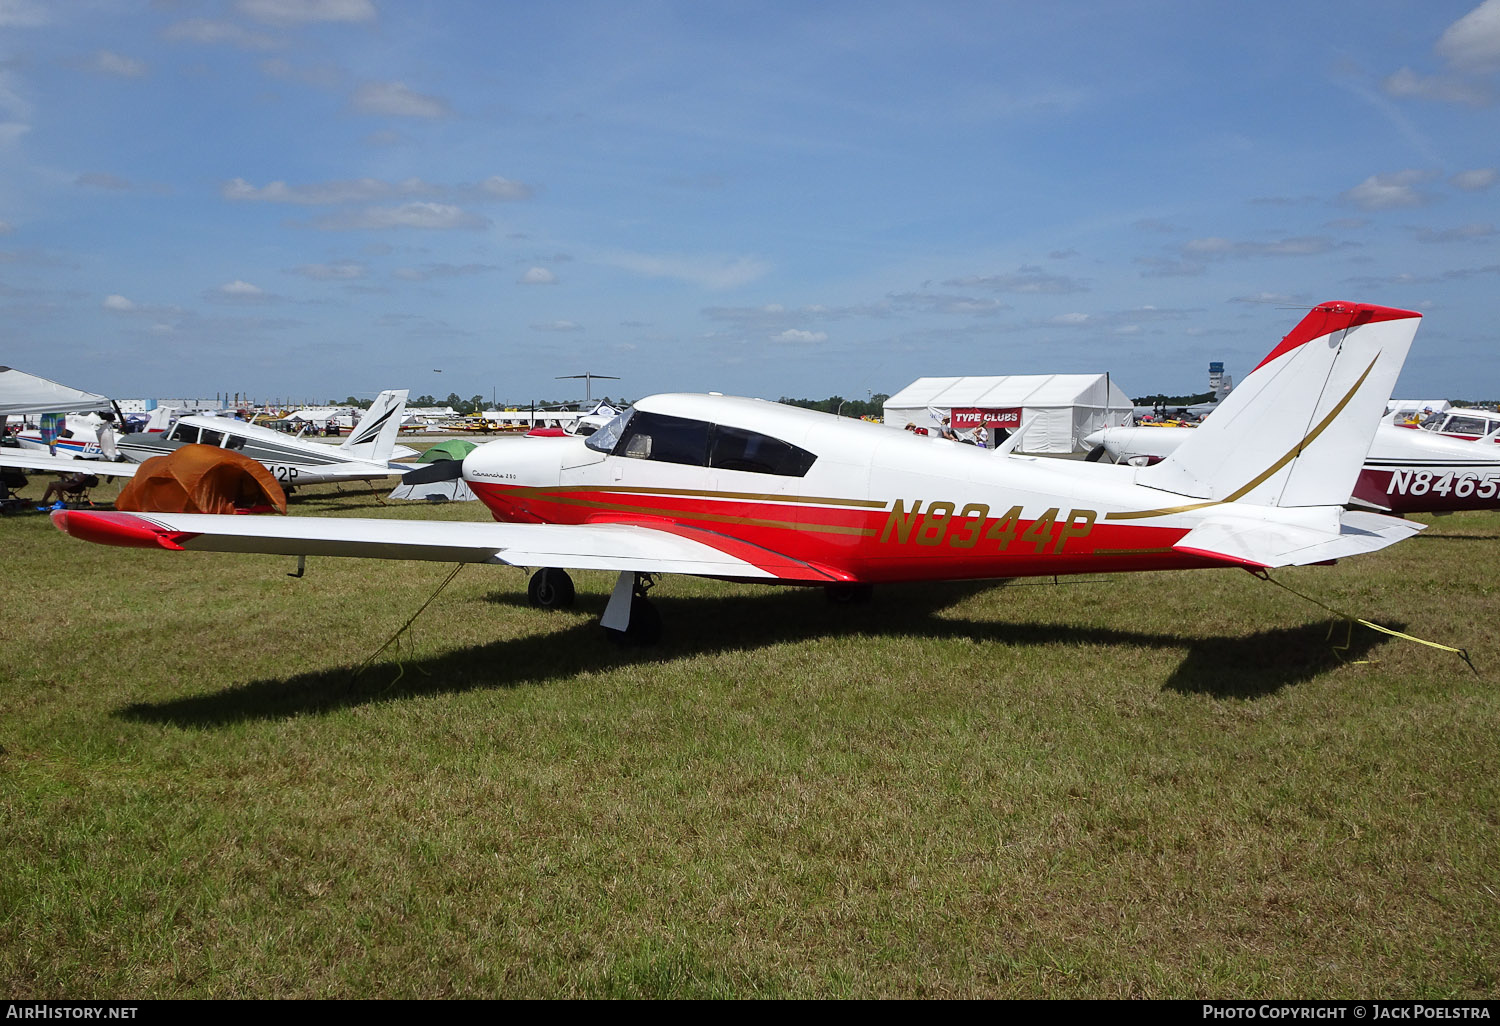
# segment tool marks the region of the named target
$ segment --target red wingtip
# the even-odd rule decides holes
[[[179,536],[140,517],[125,513],[100,513],[84,511],[60,510],[51,514],[53,523],[60,531],[78,539],[104,545],[153,548],[158,547],[179,551],[183,548],[176,540]]]

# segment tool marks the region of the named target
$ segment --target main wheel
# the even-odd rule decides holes
[[[638,595],[632,598],[629,626],[623,631],[605,628],[606,634],[610,640],[618,644],[635,646],[652,645],[660,640],[662,632],[662,622],[659,614],[652,603],[645,598]]]
[[[873,586],[866,584],[836,584],[825,586],[825,594],[829,603],[835,605],[859,605],[869,603],[873,596]]]
[[[533,606],[546,609],[564,609],[572,607],[575,597],[575,587],[570,577],[565,571],[552,568],[538,569],[531,577],[528,586],[528,599]]]

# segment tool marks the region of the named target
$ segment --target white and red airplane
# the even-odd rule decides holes
[[[834,596],[858,598],[879,583],[1215,567],[1265,568],[1321,563],[1382,548],[1422,529],[1398,518],[1344,508],[1419,323],[1419,313],[1338,301],[1314,308],[1174,454],[1150,467],[1039,459],[956,444],[941,446],[904,432],[755,399],[673,394],[646,398],[589,437],[507,438],[474,449],[457,469],[500,523],[63,511],[52,514],[56,525],[71,536],[104,544],[171,549],[457,561],[534,567],[530,598],[541,606],[568,606],[574,595],[567,568],[620,573],[601,622],[619,640],[655,641],[661,622],[644,593],[659,572],[828,587]]]
[[[1466,439],[1429,430],[1415,430],[1384,420],[1378,427],[1348,502],[1352,506],[1400,515],[1500,508],[1500,452],[1485,438]],[[1089,458],[1106,454],[1115,462],[1147,467],[1168,455],[1202,429],[1175,427],[1122,427],[1105,429],[1088,436],[1086,442],[1095,448]]]

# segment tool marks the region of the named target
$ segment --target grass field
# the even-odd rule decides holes
[[[863,607],[830,607],[819,592],[666,578],[654,594],[668,633],[656,649],[619,650],[596,625],[612,580],[579,573],[579,609],[550,615],[528,608],[522,571],[468,566],[416,624],[412,642],[353,679],[353,670],[426,600],[449,570],[434,564],[315,559],[297,580],[292,559],[110,549],[68,540],[36,513],[2,520],[5,642],[0,647],[0,992],[9,997],[469,996],[1494,997],[1500,988],[1499,560],[1500,514],[1438,518],[1426,534],[1369,557],[1274,576],[1342,610],[1471,651],[1479,676],[1453,655],[1357,629],[1346,652],[1334,652],[1326,612],[1239,570],[1124,575],[1082,583],[891,587]],[[296,514],[483,519],[478,505],[380,508],[369,496],[320,490],[293,501]]]

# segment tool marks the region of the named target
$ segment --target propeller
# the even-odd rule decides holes
[[[462,478],[462,460],[454,459],[438,460],[433,463],[405,473],[402,478],[403,484],[422,484],[456,480]]]

